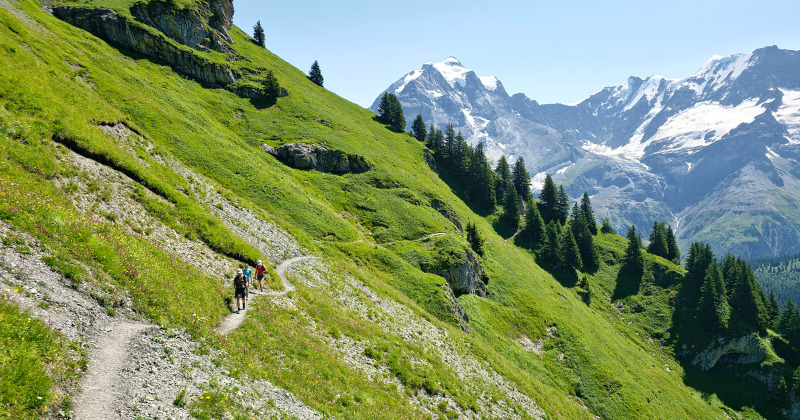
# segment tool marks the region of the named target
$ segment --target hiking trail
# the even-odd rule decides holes
[[[284,290],[278,291],[264,292],[264,293],[252,291],[246,307],[238,313],[233,313],[224,318],[224,319],[217,329],[217,332],[221,335],[225,335],[235,330],[243,321],[246,313],[254,299],[260,295],[273,296],[281,296],[285,295],[289,292],[296,290],[296,287],[286,278],[285,273],[289,267],[298,262],[309,259],[319,259],[319,257],[309,256],[300,256],[285,260],[277,266],[275,270],[281,280]]]
[[[81,381],[81,392],[74,400],[74,418],[78,420],[85,419],[112,418],[117,416],[111,414],[116,412],[115,408],[124,399],[123,382],[121,378],[123,364],[129,355],[129,350],[132,339],[138,334],[156,326],[130,321],[117,321],[107,326],[104,333],[97,340],[89,353],[88,369]]]

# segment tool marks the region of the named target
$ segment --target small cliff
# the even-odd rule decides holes
[[[744,336],[732,339],[719,338],[705,349],[696,355],[693,359],[692,364],[699,367],[702,371],[707,371],[719,364],[725,365],[740,364],[749,364],[760,363],[765,359],[766,351],[755,333]]]
[[[245,88],[238,82],[249,79],[256,80],[261,79],[263,71],[256,69],[234,68],[231,64],[234,59],[233,41],[229,33],[234,10],[231,0],[217,0],[199,1],[190,7],[179,7],[171,0],[155,0],[148,2],[137,2],[130,9],[130,14],[103,7],[91,7],[63,5],[52,8],[53,15],[72,25],[85,30],[119,48],[137,53],[168,65],[178,72],[207,85],[225,88],[243,97],[260,98],[265,94],[258,88]]]

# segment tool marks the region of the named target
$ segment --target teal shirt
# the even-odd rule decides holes
[[[248,269],[244,269],[242,273],[247,277],[248,281],[248,282],[252,282],[251,281],[252,270]]]

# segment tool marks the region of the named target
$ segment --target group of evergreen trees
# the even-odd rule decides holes
[[[588,194],[584,193],[580,202],[573,205],[571,215],[569,215],[569,200],[564,192],[563,185],[556,188],[551,176],[547,175],[538,202],[529,196],[526,207],[525,228],[520,234],[521,243],[534,250],[540,262],[567,270],[576,269],[591,271],[599,267],[599,255],[593,240],[598,231],[595,217]]]
[[[655,222],[649,238],[650,243],[647,249],[649,253],[660,256],[672,262],[679,263],[680,259],[680,252],[671,226],[667,226],[664,222]]]
[[[393,131],[402,132],[405,130],[406,123],[402,107],[396,95],[388,92],[381,97],[378,109],[379,118],[384,123],[389,125]]]
[[[696,302],[695,317],[709,334],[723,334],[727,332],[741,332],[756,331],[763,333],[769,327],[775,325],[779,317],[776,298],[767,298],[749,265],[740,258],[736,258],[728,253],[720,263],[715,257],[708,244],[700,243],[693,243],[687,256],[686,265],[687,273],[684,279],[684,294],[688,297],[690,302]]]

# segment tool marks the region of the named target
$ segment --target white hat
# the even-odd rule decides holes
[[[238,269],[237,272],[237,274],[243,274],[243,270],[242,269]]]
[[[257,264],[260,264],[258,265],[262,264],[262,261],[261,260],[258,260]]]

